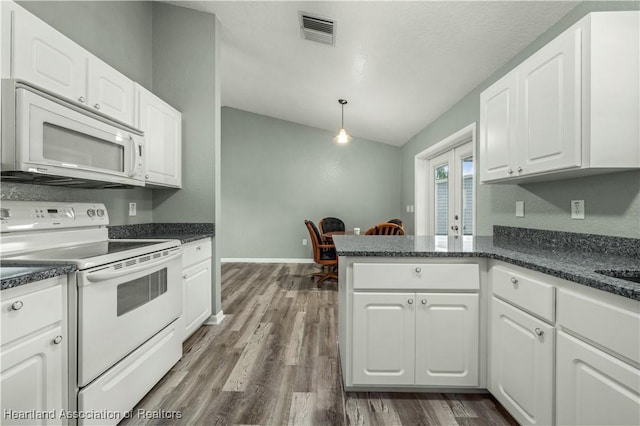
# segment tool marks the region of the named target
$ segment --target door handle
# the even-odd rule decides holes
[[[451,225],[451,229],[455,231],[458,231],[459,227],[457,225],[453,225],[452,227]]]

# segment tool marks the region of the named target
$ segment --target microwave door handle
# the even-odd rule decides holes
[[[95,283],[108,280],[140,271],[155,266],[159,264],[164,263],[177,257],[183,254],[181,249],[175,253],[167,257],[165,257],[153,262],[146,262],[138,266],[124,269],[119,271],[113,272],[103,272],[89,273],[86,277],[88,281]]]
[[[131,167],[129,177],[133,177],[136,175],[137,153],[136,147],[136,143],[132,135],[131,136],[130,134],[129,139],[131,143]]]

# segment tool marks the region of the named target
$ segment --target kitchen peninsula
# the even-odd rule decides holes
[[[619,422],[637,421],[637,404],[618,391],[623,386],[639,391],[640,371],[640,285],[637,281],[640,262],[640,240],[496,226],[493,237],[399,236],[338,236],[334,238],[339,260],[339,347],[344,383],[346,390],[436,391],[449,390],[479,392],[488,389],[520,423],[538,421],[544,424],[558,423],[574,425],[582,409],[597,414],[598,408],[581,402],[602,400],[593,394],[607,395],[621,406]],[[601,373],[591,378],[593,386],[577,392],[577,385],[590,368]]]

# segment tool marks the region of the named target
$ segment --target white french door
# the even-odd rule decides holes
[[[428,235],[453,236],[474,235],[474,220],[475,204],[473,143],[469,142],[447,151],[428,160],[427,187],[427,203]]]

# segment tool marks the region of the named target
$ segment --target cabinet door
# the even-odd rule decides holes
[[[147,90],[137,84],[138,112],[138,125],[145,133],[146,157],[146,184],[181,188],[181,154],[182,150],[181,131],[181,113]]]
[[[415,293],[353,293],[353,385],[367,384],[386,385],[409,385],[414,383],[415,333]]]
[[[571,30],[559,36],[529,58],[518,67],[518,154],[517,175],[525,175],[581,166],[581,29]]]
[[[416,384],[425,385],[458,386],[478,386],[478,337],[479,329],[478,294],[450,294],[427,293],[416,295]]]
[[[629,365],[597,349],[588,344],[565,333],[559,331],[557,342],[557,425],[640,425],[640,370]]]
[[[483,92],[480,97],[480,178],[481,182],[496,180],[514,176],[514,164],[517,160],[517,90],[516,73],[512,71]]]
[[[86,72],[88,53],[81,47],[36,17],[20,7],[13,7],[12,12],[12,53],[11,74],[12,78],[21,79],[78,102],[86,103]]]
[[[184,305],[183,314],[185,318],[185,339],[195,331],[211,314],[211,260],[208,259],[185,270],[183,274],[183,288],[184,294],[183,301]]]
[[[89,62],[88,85],[88,101],[89,106],[111,117],[133,126],[134,122],[134,115],[135,87],[134,82],[104,62],[95,57],[90,57]]]
[[[62,327],[59,325],[31,335],[17,343],[3,346],[0,358],[1,371],[0,378],[0,410],[3,414],[2,419],[2,425],[19,424],[29,425],[38,424],[62,424],[59,415],[60,411],[63,407],[63,396],[67,391],[63,377],[63,350],[66,342],[54,343],[54,339],[58,336],[63,336]],[[24,420],[12,419],[6,415],[6,410],[29,412],[33,410],[42,413],[47,413],[55,409],[55,416],[51,419],[32,419]]]
[[[553,377],[554,331],[553,327],[494,297],[492,301],[490,372],[490,391],[519,423],[525,425],[552,425],[553,413]]]

